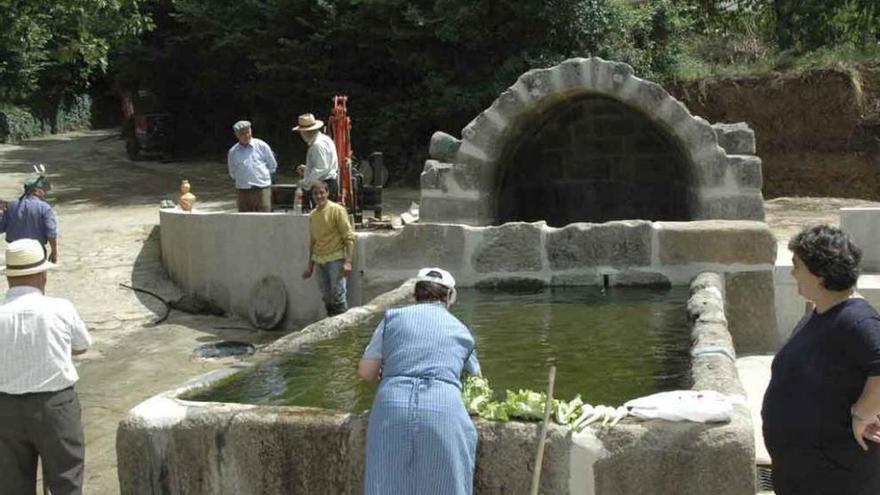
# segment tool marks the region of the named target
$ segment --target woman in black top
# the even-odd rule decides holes
[[[880,436],[880,316],[868,302],[854,294],[861,252],[848,235],[833,227],[822,225],[805,229],[788,243],[793,255],[792,275],[796,280],[799,294],[816,306],[798,323],[789,339],[773,359],[771,380],[765,395],[762,410],[764,439],[772,460],[774,487],[777,495],[880,495]]]

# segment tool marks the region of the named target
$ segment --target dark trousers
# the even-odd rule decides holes
[[[249,189],[238,189],[238,199],[237,203],[239,212],[271,212],[271,189],[268,187],[253,187]]]
[[[81,409],[75,390],[71,387],[60,391],[18,395],[0,394],[0,493],[7,495],[34,495],[35,491],[38,456],[42,463],[44,482],[53,495],[82,495],[84,460],[84,439],[81,418]]]
[[[854,441],[843,444],[823,447],[789,447],[783,448],[767,446],[772,460],[774,491],[777,495],[877,495],[880,491],[880,446],[868,441],[869,451],[863,451]]]
[[[338,202],[338,196],[339,184],[337,179],[324,179],[324,181],[328,186],[328,196],[331,201]],[[304,191],[303,203],[304,211],[308,211],[317,206],[311,196],[311,190],[309,189]]]

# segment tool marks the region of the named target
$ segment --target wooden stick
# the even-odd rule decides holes
[[[553,393],[555,378],[556,366],[552,365],[549,372],[547,394],[543,421],[541,429],[538,447],[536,454],[533,474],[530,493],[532,495],[538,495],[541,474],[545,441],[551,413],[553,408]]]

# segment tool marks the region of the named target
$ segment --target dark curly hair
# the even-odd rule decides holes
[[[862,256],[861,250],[855,245],[850,236],[838,228],[827,225],[816,225],[803,230],[789,242],[788,247],[804,264],[811,273],[822,278],[824,287],[832,291],[841,291],[849,289],[856,285],[859,274],[859,266]]]

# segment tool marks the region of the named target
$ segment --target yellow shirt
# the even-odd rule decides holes
[[[310,225],[311,259],[317,263],[324,263],[345,257],[345,249],[347,245],[349,254],[353,254],[354,233],[348,219],[347,210],[342,206],[329,200],[324,205],[317,208],[310,213]]]

